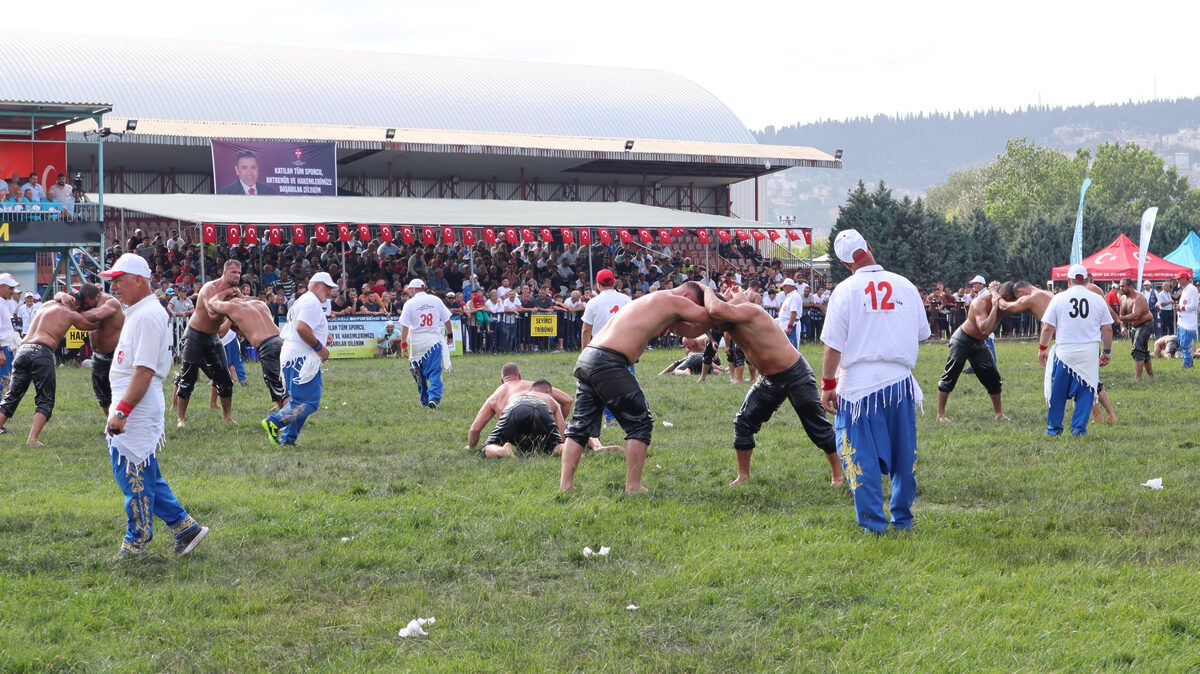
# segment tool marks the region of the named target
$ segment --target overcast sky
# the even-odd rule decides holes
[[[352,0],[345,2],[240,2],[173,3],[133,1],[92,6],[69,31],[318,47],[666,70],[687,77],[715,94],[751,129],[857,116],[1051,105],[1122,102],[1200,96],[1200,48],[1192,42],[1200,17],[1200,1],[1077,4],[1019,0],[1000,3],[913,1],[909,3],[761,1],[683,3],[621,0],[596,3],[552,1],[480,2],[474,0],[407,2]],[[33,30],[52,30],[58,19],[26,25]],[[55,10],[55,17],[70,15],[68,10]]]

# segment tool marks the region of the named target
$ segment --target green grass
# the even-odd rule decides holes
[[[1136,384],[1125,345],[1103,373],[1122,422],[1092,426],[1087,438],[1047,438],[1035,345],[999,345],[1010,424],[992,422],[987,394],[972,376],[964,375],[949,403],[950,426],[934,422],[935,385],[947,353],[944,345],[922,346],[918,377],[929,401],[920,424],[915,530],[878,539],[859,533],[848,490],[829,488],[826,462],[786,406],[759,434],[751,485],[733,489],[732,421],[747,387],[656,375],[676,353],[648,351],[638,369],[657,421],[645,475],[650,497],[623,496],[624,460],[617,454],[584,456],[573,494],[557,495],[558,462],[547,457],[486,462],[463,450],[467,428],[482,399],[497,385],[502,358],[457,358],[441,411],[419,409],[412,379],[397,361],[336,361],[327,367],[324,408],[308,422],[298,450],[271,447],[257,424],[269,405],[261,380],[235,392],[236,428],[227,428],[197,397],[185,432],[171,427],[161,466],[183,504],[213,532],[192,557],[174,558],[160,522],[149,560],[113,563],[125,521],[85,371],[59,369],[58,407],[38,450],[23,448],[33,399],[26,399],[0,444],[0,670],[761,671],[1190,670],[1200,669],[1200,554],[1195,373],[1160,360],[1157,380]],[[524,373],[571,391],[572,354],[521,357]],[[437,616],[426,638],[404,640],[396,634],[412,617]],[[611,546],[608,557],[582,557],[582,547]],[[1138,486],[1153,476],[1165,478],[1162,492]],[[619,430],[605,430],[604,441],[618,442]],[[816,368],[821,354],[804,349]]]

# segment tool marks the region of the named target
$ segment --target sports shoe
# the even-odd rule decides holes
[[[435,410],[439,409],[439,403],[436,401],[432,400],[427,403],[428,408]]]
[[[268,418],[261,422],[262,427],[264,428],[271,443],[275,445],[280,445],[279,438],[280,428]]]
[[[200,526],[193,529],[179,538],[175,542],[174,553],[180,556],[188,554],[206,537],[209,532],[209,527]]]
[[[11,431],[5,427],[4,426],[0,426],[0,435],[7,434],[11,433]]]
[[[146,552],[134,552],[126,548],[122,548],[112,559],[117,562],[123,562],[129,560],[144,559],[148,556]]]

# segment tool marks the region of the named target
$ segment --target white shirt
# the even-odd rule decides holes
[[[803,298],[800,290],[795,290],[787,295],[782,304],[778,321],[782,328],[786,331],[791,320],[791,312],[795,311],[796,315],[795,319],[797,323],[803,314]]]
[[[773,299],[768,293],[763,293],[761,301],[763,308],[769,312],[773,310],[777,313],[782,304],[782,301],[778,292]]]
[[[500,301],[504,307],[505,314],[503,319],[505,323],[512,324],[516,323],[518,312],[522,305],[515,293],[510,293],[506,298]]]
[[[404,304],[400,319],[400,326],[408,326],[410,333],[445,333],[445,322],[450,320],[451,316],[449,311],[441,300],[422,291],[418,293]]]
[[[613,287],[605,290],[587,302],[583,314],[583,322],[593,327],[591,333],[593,338],[600,334],[610,318],[622,307],[632,301],[630,297],[613,289]]]
[[[237,336],[235,332],[231,329],[226,332],[226,334],[220,338],[221,343],[224,347],[237,340]]]
[[[504,303],[499,300],[493,301],[489,299],[485,301],[485,306],[489,314],[499,315],[504,313]]]
[[[1200,309],[1200,292],[1195,285],[1189,283],[1182,291],[1180,297],[1177,314],[1177,324],[1179,328],[1195,331],[1198,329],[1198,315],[1197,310]]]
[[[111,437],[121,456],[138,466],[156,452],[164,437],[165,399],[161,380],[169,373],[173,361],[170,349],[171,338],[166,311],[152,294],[133,305],[124,308],[124,323],[118,339],[109,374],[113,400],[121,401],[137,368],[146,367],[155,371],[150,385],[142,399],[129,414],[123,434]]]
[[[1064,344],[1075,344],[1097,342],[1101,341],[1101,326],[1113,324],[1112,317],[1104,298],[1098,296],[1083,285],[1072,285],[1069,289],[1054,296],[1043,315],[1043,322],[1055,327],[1055,341]]]
[[[327,320],[322,307],[322,303],[313,292],[306,292],[294,300],[288,312],[286,324],[280,334],[283,340],[305,346],[312,351],[312,344],[307,343],[298,333],[295,326],[302,321],[310,328],[316,341],[323,345],[325,344],[329,333]]]
[[[12,320],[12,311],[10,303],[6,301],[0,301],[0,346],[5,346],[12,335],[13,331]]]
[[[1174,300],[1170,292],[1164,291],[1159,291],[1157,298],[1157,305],[1160,311],[1170,310],[1174,310]]]
[[[507,286],[501,285],[497,289],[498,298],[503,300],[512,292],[512,288]]]
[[[852,402],[872,392],[910,376],[917,361],[919,343],[931,335],[922,296],[910,281],[877,265],[861,267],[849,278],[837,286],[831,295],[821,338],[822,342],[841,353],[838,371],[838,395]]]
[[[27,305],[23,303],[19,305],[16,311],[16,315],[21,322],[21,331],[23,335],[28,332],[31,326],[33,318],[37,311],[42,306],[42,302],[36,302],[32,305]]]

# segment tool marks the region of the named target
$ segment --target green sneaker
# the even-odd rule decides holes
[[[279,438],[280,428],[268,418],[263,420],[261,423],[267,434],[268,438],[273,445],[280,445]]]

